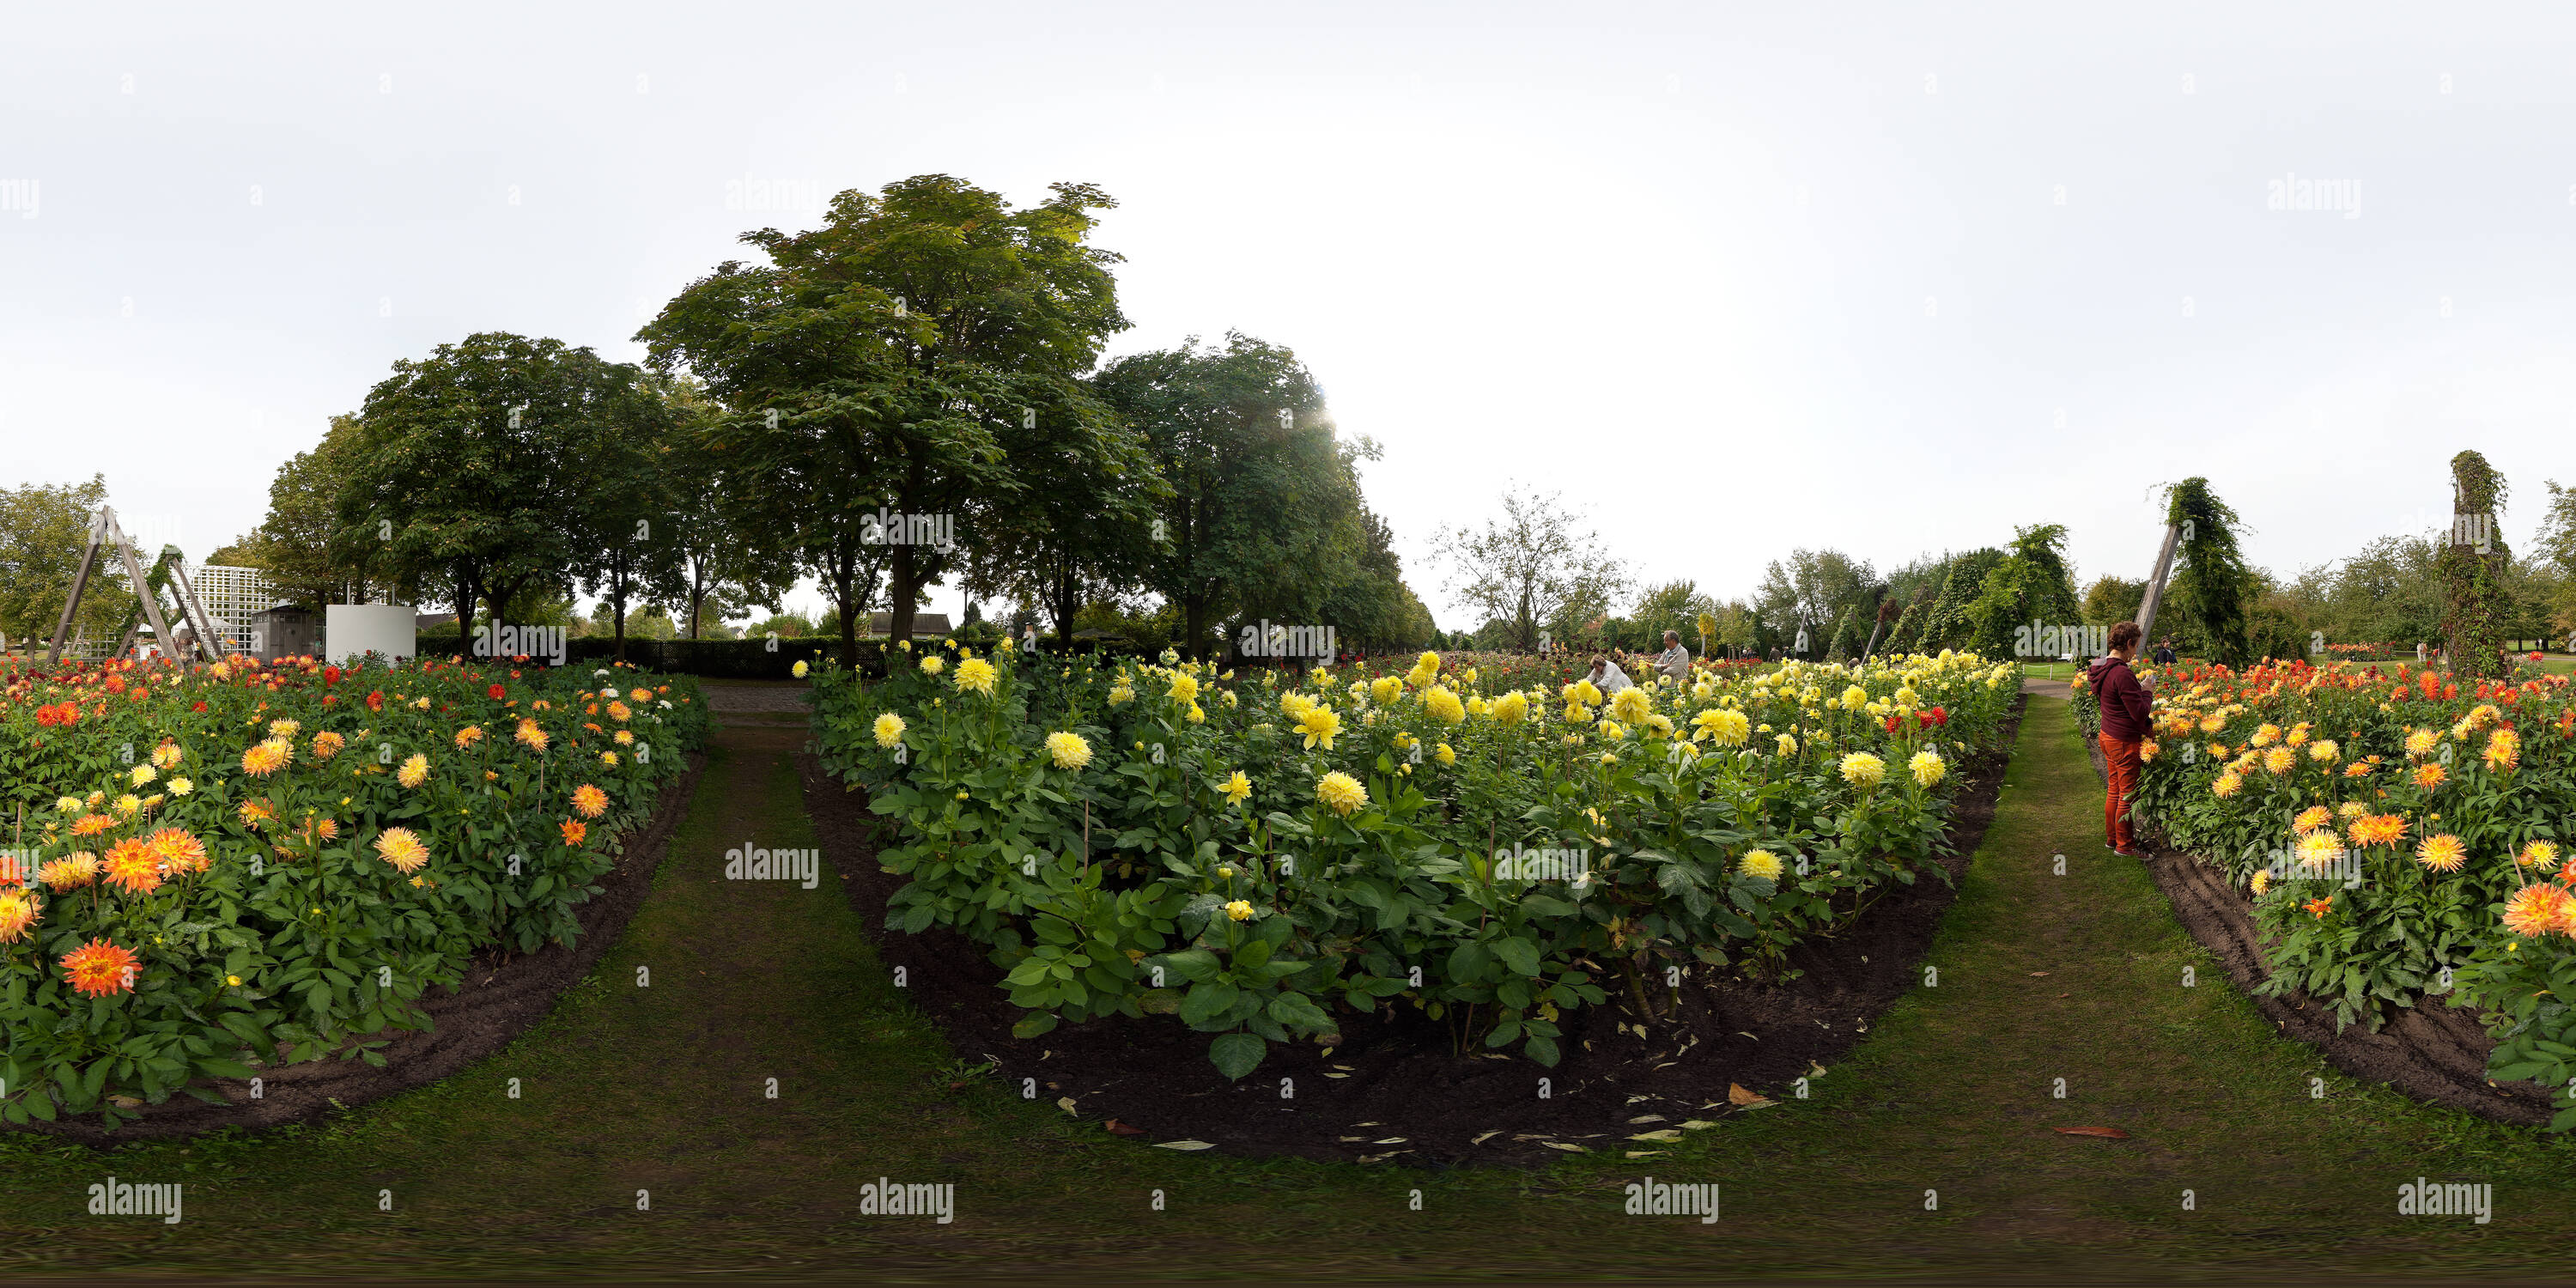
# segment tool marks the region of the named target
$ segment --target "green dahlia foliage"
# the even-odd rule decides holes
[[[2204,855],[2250,891],[2270,974],[2263,991],[2304,990],[2335,1006],[2340,1021],[2378,1025],[2390,1011],[2432,996],[2482,1009],[2498,1039],[2488,1074],[2499,1080],[2537,1080],[2565,1092],[2576,1081],[2576,836],[2576,695],[2566,678],[2529,667],[2502,679],[2344,663],[2318,668],[2298,660],[2237,671],[2216,665],[2175,671],[2155,705],[2156,727],[2137,805],[2180,847]],[[2565,1103],[2553,1126],[2576,1127],[2576,1101]]]
[[[334,1054],[382,1063],[380,1033],[428,1026],[419,1001],[432,986],[456,984],[477,953],[531,950],[578,934],[576,910],[616,860],[618,831],[649,816],[659,789],[683,769],[707,722],[692,683],[633,671],[422,663],[342,669],[303,659],[273,664],[65,666],[0,670],[0,787],[12,832],[0,868],[0,1116],[13,1123],[97,1111],[108,1125],[178,1091],[222,1102],[195,1081]]]
[[[889,927],[915,933],[946,925],[989,947],[1028,1036],[1103,1015],[1168,1014],[1214,1038],[1210,1057],[1231,1078],[1251,1071],[1273,1041],[1336,1037],[1345,1016],[1399,1004],[1444,1027],[1457,1046],[1511,1047],[1553,1065],[1564,1011],[1621,993],[1649,1016],[1688,962],[1775,970],[1793,944],[1846,922],[1888,885],[1912,883],[1942,849],[1960,758],[1995,748],[2017,692],[2011,669],[1953,653],[1853,668],[1796,664],[1760,675],[1737,667],[1604,696],[1587,683],[1518,688],[1538,671],[1485,674],[1426,653],[1408,673],[1218,674],[1210,666],[983,656],[939,645],[871,687],[830,668],[819,673],[816,726],[825,764],[892,826],[880,861],[907,880],[891,900]]]

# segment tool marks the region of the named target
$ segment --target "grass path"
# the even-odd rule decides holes
[[[452,1080],[313,1127],[100,1152],[13,1136],[0,1146],[0,1269],[22,1279],[100,1271],[246,1278],[541,1274],[668,1278],[1086,1274],[1177,1278],[1309,1276],[1610,1278],[1736,1274],[2074,1279],[2215,1271],[2356,1279],[2559,1271],[2576,1202],[2576,1151],[2346,1081],[2265,1023],[2182,932],[2143,871],[2099,847],[2099,793],[2062,702],[2034,699],[2001,807],[1928,961],[1939,980],[1901,1000],[1807,1098],[1731,1117],[1657,1158],[1586,1155],[1543,1173],[1412,1170],[1219,1158],[1146,1148],[966,1072],[887,979],[826,866],[817,889],[723,879],[726,848],[810,846],[792,759],[801,728],[729,726],[648,903],[596,974],[511,1048]],[[1620,1186],[1645,1174],[1723,1186],[1723,1221],[1623,1217]],[[183,1223],[85,1215],[86,1186],[109,1176],[187,1185]],[[2419,1176],[2494,1184],[2494,1222],[2397,1216],[2396,1185]],[[859,1216],[859,1185],[877,1178],[956,1185],[956,1221]],[[2119,1126],[2128,1141],[2068,1138],[2051,1127]]]

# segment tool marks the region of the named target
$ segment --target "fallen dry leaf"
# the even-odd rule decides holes
[[[2060,1127],[2052,1129],[2058,1134],[2109,1139],[2129,1139],[2131,1134],[2116,1128],[2092,1126]]]
[[[1626,1157],[1630,1159],[1646,1158],[1663,1156],[1666,1151],[1646,1151],[1632,1150],[1625,1152]]]
[[[1541,1143],[1547,1147],[1569,1152],[1589,1152],[1585,1147],[1569,1143],[1546,1141]]]
[[[1680,1139],[1680,1133],[1678,1129],[1667,1128],[1631,1135],[1629,1139],[1639,1141],[1668,1142]]]
[[[1773,1103],[1765,1097],[1734,1083],[1730,1083],[1728,1097],[1730,1103],[1740,1107],[1752,1107]]]
[[[1157,1143],[1156,1147],[1176,1150],[1193,1151],[1209,1149],[1214,1147],[1212,1143],[1195,1140],[1179,1140],[1181,1141],[1163,1142]]]
[[[2030,973],[2030,977],[2046,977],[2052,973],[2048,971],[2035,971]]]
[[[1146,1134],[1143,1129],[1128,1125],[1112,1117],[1105,1124],[1108,1131],[1115,1135],[1126,1136],[1138,1136]]]
[[[1684,1122],[1681,1126],[1687,1130],[1700,1130],[1709,1128],[1718,1125],[1712,1120],[1691,1119]]]
[[[1058,1107],[1068,1114],[1076,1114],[1076,1101],[1070,1097],[1063,1097],[1056,1102]]]
[[[1496,1129],[1484,1133],[1476,1137],[1471,1141],[1471,1145],[1480,1145],[1495,1135],[1500,1134],[1500,1129]]]
[[[1648,1114],[1633,1117],[1627,1121],[1632,1125],[1666,1121],[1662,1115]]]

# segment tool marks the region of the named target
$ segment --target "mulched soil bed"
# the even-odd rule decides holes
[[[1168,1017],[1110,1018],[1020,1041],[1008,1031],[1016,1018],[982,949],[946,928],[911,936],[883,928],[886,902],[901,880],[876,863],[874,822],[864,793],[843,790],[810,754],[800,757],[806,803],[826,854],[877,942],[886,968],[904,967],[913,1001],[948,1034],[961,1057],[990,1061],[1014,1091],[1033,1077],[1045,1102],[1070,1101],[1085,1120],[1113,1119],[1153,1142],[1204,1140],[1229,1153],[1441,1167],[1469,1164],[1539,1164],[1563,1155],[1545,1141],[1600,1152],[1666,1148],[1628,1137],[1732,1113],[1730,1083],[1782,1098],[1796,1079],[1848,1051],[1876,1015],[1919,980],[1919,962],[1993,815],[2007,756],[1993,753],[1965,767],[1970,786],[1956,801],[1946,882],[1930,874],[1890,890],[1838,936],[1799,945],[1787,964],[1801,975],[1784,983],[1754,982],[1695,965],[1679,991],[1651,989],[1666,1016],[1638,1026],[1612,986],[1612,1004],[1566,1013],[1563,1062],[1549,1070],[1519,1055],[1455,1054],[1443,1029],[1411,1009],[1345,1017],[1339,1048],[1282,1043],[1244,1080],[1229,1084],[1205,1058],[1209,1038]]]
[[[2269,998],[2253,991],[2269,974],[2258,945],[2258,932],[2247,896],[2231,887],[2221,872],[2191,856],[2153,849],[2148,869],[2193,937],[2224,964],[2231,979],[2286,1036],[2316,1046],[2334,1066],[2354,1077],[2385,1083],[2419,1099],[2517,1125],[2542,1125],[2552,1116],[2546,1091],[2533,1084],[2492,1084],[2484,1077],[2492,1042],[2472,1009],[2444,1005],[2438,998],[2422,997],[2416,1007],[2400,1009],[2375,1033],[2358,1024],[2338,1029],[2333,1008],[2301,990]]]
[[[467,970],[462,988],[437,990],[423,1003],[434,1027],[389,1034],[382,1068],[361,1060],[332,1057],[262,1070],[263,1096],[253,1101],[247,1080],[205,1080],[196,1084],[229,1098],[229,1105],[215,1105],[183,1094],[139,1109],[141,1117],[108,1132],[94,1120],[28,1123],[25,1129],[94,1144],[187,1136],[228,1126],[258,1129],[304,1121],[438,1081],[501,1049],[548,1012],[564,989],[584,978],[641,907],[706,763],[704,755],[692,755],[689,771],[666,786],[645,828],[628,834],[615,866],[600,879],[601,892],[577,910],[582,931],[574,948],[550,943],[531,955],[480,955]]]

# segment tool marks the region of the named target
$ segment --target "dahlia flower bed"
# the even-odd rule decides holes
[[[301,659],[272,665],[236,660],[183,667],[126,663],[0,671],[0,784],[11,812],[12,847],[0,861],[0,1116],[13,1123],[97,1111],[108,1126],[178,1091],[224,1103],[194,1079],[253,1076],[258,1067],[336,1055],[382,1063],[380,1033],[427,1026],[419,1001],[431,987],[454,984],[477,953],[532,950],[579,933],[574,911],[612,864],[616,833],[642,816],[701,739],[706,717],[689,683],[627,670],[472,667],[436,662],[346,669]]]
[[[1774,966],[1794,943],[1843,924],[1889,883],[1910,883],[1942,847],[1957,758],[1995,746],[2018,691],[2012,667],[1947,653],[1855,669],[1794,663],[1762,674],[1739,668],[1604,696],[1587,683],[1502,688],[1478,667],[1424,653],[1404,675],[1221,673],[1165,655],[1163,666],[980,655],[942,644],[865,688],[835,668],[815,676],[822,762],[891,825],[880,861],[907,881],[890,902],[890,929],[951,928],[990,948],[1026,1037],[1104,1015],[1166,1015],[1213,1036],[1209,1057],[1231,1079],[1256,1068],[1272,1042],[1337,1036],[1342,1016],[1393,1004],[1442,1026],[1459,1049],[1512,1048],[1552,1066],[1565,1010],[1667,986],[1682,962]]]
[[[2138,806],[2178,845],[2222,866],[2250,893],[2271,972],[2266,991],[2303,990],[2334,1005],[2340,1023],[2380,1024],[2387,1006],[2410,1006],[2427,993],[2486,1010],[2497,1041],[2489,1076],[2567,1087],[2576,1070],[2576,862],[2566,831],[2576,819],[2576,699],[2566,676],[2529,672],[2508,680],[2472,680],[2433,671],[2340,662],[2321,668],[2299,661],[2234,672],[2218,666],[2174,672],[2158,700]],[[2556,1115],[2554,1129],[2576,1126],[2574,1106]]]

